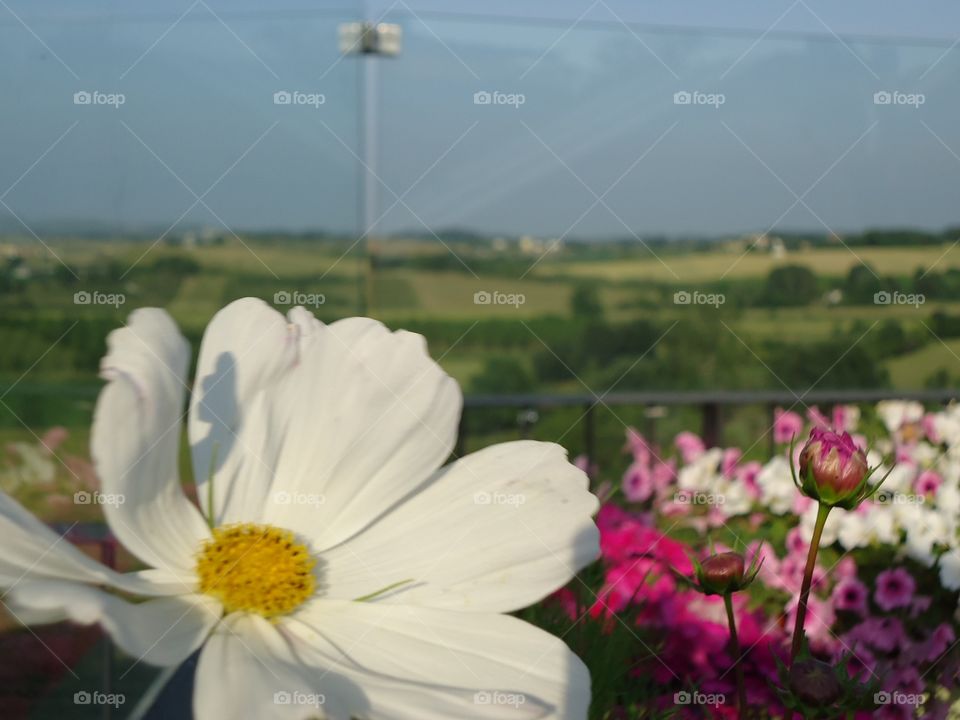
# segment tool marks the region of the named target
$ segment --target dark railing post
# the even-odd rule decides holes
[[[777,406],[774,402],[768,405],[768,414],[769,426],[768,424],[769,453],[772,458],[776,453],[776,445],[775,434],[773,431],[776,419],[776,410]]]
[[[595,454],[595,403],[591,403],[586,406],[586,410],[584,416],[584,438],[585,454],[589,463],[593,463],[597,461]]]
[[[717,447],[721,444],[721,416],[719,403],[713,402],[709,402],[702,405],[702,436],[705,444],[708,448]]]

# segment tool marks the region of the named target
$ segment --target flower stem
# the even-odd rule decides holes
[[[743,671],[740,654],[740,650],[732,601],[732,593],[728,592],[723,595],[729,627],[737,686],[738,702],[738,714],[741,718],[745,716],[747,706]]]
[[[820,502],[815,525],[808,553],[797,611],[791,650],[791,664],[799,652],[802,642],[805,618],[815,564],[822,534],[828,514],[832,508]]]

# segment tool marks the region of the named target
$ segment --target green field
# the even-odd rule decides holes
[[[619,282],[641,280],[683,283],[710,282],[726,278],[737,279],[765,276],[774,268],[787,262],[805,265],[822,277],[835,277],[844,275],[853,267],[862,263],[870,264],[879,274],[911,273],[917,268],[927,269],[933,266],[940,270],[960,267],[960,246],[945,244],[939,246],[901,247],[854,247],[814,248],[788,253],[781,259],[771,254],[726,250],[678,255],[662,252],[654,253],[639,247],[634,259],[594,262],[555,262],[545,260],[537,265],[532,274],[541,277],[590,278]]]

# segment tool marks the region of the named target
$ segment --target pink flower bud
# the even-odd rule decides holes
[[[870,472],[865,454],[854,442],[848,432],[839,433],[819,428],[814,428],[799,457],[800,480],[805,494],[829,505],[837,505],[854,499],[863,488],[863,482]]]

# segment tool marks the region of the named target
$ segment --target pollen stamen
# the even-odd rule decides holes
[[[313,569],[316,563],[305,545],[298,542],[292,532],[267,525],[243,523],[224,526],[213,529],[211,538],[203,546],[198,554],[197,569],[201,591],[220,600],[226,613],[239,612],[257,613],[268,619],[290,613],[315,593],[316,585]]]

